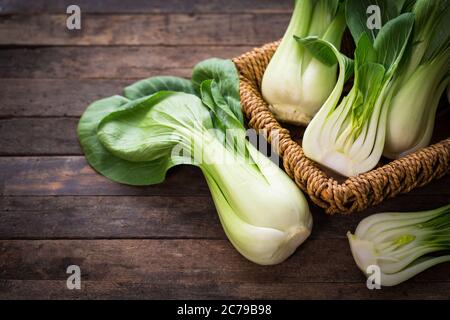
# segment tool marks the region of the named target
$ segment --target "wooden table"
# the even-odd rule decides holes
[[[289,20],[292,1],[232,0],[174,0],[96,1],[78,0],[82,14],[82,31],[66,30],[66,8],[72,1],[52,0],[0,0],[0,8],[0,205],[0,298],[211,298],[328,299],[367,298],[371,299],[434,298],[448,299],[450,295],[450,264],[440,265],[397,287],[371,291],[366,288],[365,279],[353,262],[345,234],[354,228],[361,219],[375,212],[429,209],[448,204],[450,197],[449,176],[358,215],[327,217],[319,207],[311,205],[315,221],[314,233],[287,262],[277,266],[263,267],[248,262],[234,250],[224,235],[204,180],[198,169],[186,167],[178,168],[171,172],[166,183],[154,187],[136,188],[118,185],[93,172],[82,155],[75,132],[79,117],[89,103],[99,98],[121,93],[121,88],[137,79],[164,74],[188,77],[194,64],[208,57],[233,57],[251,48],[281,37]],[[68,265],[80,265],[82,290],[66,289]],[[446,124],[450,118],[447,111]]]

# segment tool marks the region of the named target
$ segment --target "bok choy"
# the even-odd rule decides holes
[[[387,123],[387,131],[384,155],[389,158],[395,159],[416,151],[429,145],[434,128],[436,113],[439,101],[450,81],[450,0],[416,0],[412,11],[415,15],[416,21],[410,46],[405,56],[404,61],[392,86],[393,98],[389,108]]]
[[[348,0],[346,6],[347,23],[357,44],[354,63],[339,53],[337,49],[332,43],[312,37],[304,38],[297,38],[298,42],[306,48],[322,61],[331,65],[338,62],[340,66],[340,73],[337,85],[330,96],[307,128],[303,140],[303,148],[307,157],[345,176],[354,176],[368,171],[375,167],[381,158],[385,144],[386,126],[388,108],[393,97],[392,84],[409,41],[414,22],[414,13],[401,13],[401,9],[395,1],[377,1],[380,5],[384,3],[382,10],[384,20],[382,30],[367,30],[366,22],[367,18],[366,12],[371,0],[364,1],[358,0]],[[353,67],[354,71],[354,84],[348,95],[341,99],[345,81]]]
[[[247,139],[240,106],[238,71],[230,60],[211,59],[198,64],[193,72],[192,82],[174,77],[153,78],[139,82],[125,89],[126,98],[118,96],[99,101],[90,106],[81,119],[78,130],[80,140],[89,162],[96,170],[112,180],[129,185],[150,185],[163,182],[167,171],[174,166],[185,164],[198,166],[204,174],[225,232],[236,249],[249,260],[262,265],[277,264],[288,258],[311,233],[312,219],[306,199],[291,179],[276,165],[258,151]]]
[[[312,118],[328,97],[336,84],[336,66],[322,63],[301,46],[296,43],[294,36],[303,38],[309,36],[316,36],[332,43],[335,47],[339,48],[346,25],[343,7],[338,0],[296,0],[293,14],[287,30],[276,52],[270,62],[263,77],[261,90],[264,98],[269,104],[271,110],[279,120],[296,124],[308,124]]]
[[[349,232],[348,237],[352,253],[358,266],[365,274],[370,266],[379,266],[381,273],[381,286],[393,286],[408,280],[424,270],[443,262],[450,262],[450,205],[441,208],[429,211],[410,213],[383,213],[374,215],[362,220],[358,226],[354,235]]]

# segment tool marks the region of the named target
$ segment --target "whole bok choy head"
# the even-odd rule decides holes
[[[357,43],[353,67],[354,71],[354,84],[348,95],[341,100],[345,81],[352,67],[351,61],[341,55],[331,43],[311,37],[297,40],[318,58],[331,65],[337,61],[340,66],[340,73],[337,85],[328,99],[307,128],[303,140],[303,148],[307,157],[345,176],[354,176],[368,171],[375,167],[381,158],[385,142],[387,113],[392,97],[392,81],[395,77],[400,63],[408,43],[414,22],[414,13],[401,13],[396,1],[386,1],[382,10],[385,14],[383,27],[379,30],[368,30],[366,25],[367,17],[366,11],[371,1],[348,0],[346,10],[348,25]],[[384,2],[378,1],[380,5]]]
[[[270,62],[262,80],[262,93],[264,98],[269,104],[271,110],[280,121],[303,125],[308,124],[312,118],[328,97],[336,84],[336,66],[325,64],[318,60],[295,41],[294,36],[302,37],[315,36],[331,42],[335,47],[339,48],[345,27],[345,19],[343,7],[338,0],[295,0],[295,8],[289,26],[276,52]]]
[[[381,286],[393,286],[401,283],[411,278],[424,270],[440,263],[450,261],[450,204],[448,206],[434,210],[414,213],[384,213],[371,216],[361,221],[356,230],[355,235],[348,233],[348,237],[352,253],[357,265],[364,273],[368,272],[368,266],[378,266],[381,271]]]
[[[312,219],[307,202],[301,192],[287,175],[246,140],[246,132],[240,107],[238,76],[234,64],[227,60],[211,59],[201,63],[194,68],[193,81],[170,77],[159,77],[141,81],[125,89],[125,97],[114,97],[96,102],[89,107],[81,119],[78,130],[80,140],[89,162],[96,170],[112,180],[129,185],[150,185],[163,182],[168,170],[177,165],[185,164],[198,166],[205,176],[225,232],[236,249],[249,260],[262,265],[277,264],[288,258],[311,233]]]
[[[387,131],[384,155],[389,158],[395,159],[416,151],[430,144],[434,127],[437,108],[441,97],[450,81],[450,0],[416,0],[412,10],[416,18],[412,39],[391,90],[393,95],[387,120]]]

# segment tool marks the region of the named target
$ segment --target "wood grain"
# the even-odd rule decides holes
[[[80,155],[82,152],[78,142],[77,133],[78,118],[46,118],[42,119],[38,118],[12,118],[10,119],[0,119],[0,155]]]
[[[270,12],[291,12],[293,5],[293,1],[289,0],[229,0],[225,1],[221,0],[132,0],[125,1],[119,0],[94,1],[88,0],[77,0],[77,4],[80,6],[82,13],[131,13],[135,14],[150,13],[171,13],[175,12],[180,13],[206,13],[217,12],[238,13],[249,12],[253,13]],[[35,0],[31,1],[25,0],[2,0],[0,13],[5,15],[8,14],[18,14],[55,13],[64,14],[67,7],[74,2],[70,0]]]
[[[99,99],[122,93],[123,88],[134,82],[130,80],[120,80],[104,79],[94,80],[84,79],[80,80],[74,79],[60,79],[56,80],[46,79],[0,79],[0,94],[1,98],[0,107],[0,118],[25,117],[61,117],[65,116],[76,117],[80,117],[89,104]]]
[[[60,196],[8,196],[0,198],[0,239],[184,239],[188,238],[199,239],[226,239],[219,222],[214,205],[209,195],[187,196],[167,196]],[[442,195],[413,195],[407,194],[385,202],[360,214],[333,217],[325,215],[323,210],[313,205],[309,205],[314,218],[314,226],[311,239],[346,239],[346,231],[354,231],[358,223],[364,218],[375,213],[390,211],[411,211],[432,209],[449,203]]]
[[[167,176],[166,183],[149,187],[134,187],[117,184],[105,178],[97,173],[88,165],[83,157],[0,157],[0,195],[14,195],[27,196],[50,195],[132,195],[137,196],[160,195],[208,195],[209,191],[199,169],[192,167],[180,167],[172,169]]]
[[[81,156],[59,157],[0,157],[0,195],[38,196],[43,195],[135,195],[143,196],[154,195],[206,195],[210,193],[199,169],[188,166],[174,168],[169,172],[166,183],[149,187],[135,187],[120,185],[105,178],[94,171],[86,162],[85,158]],[[435,181],[422,188],[412,190],[409,194],[434,195],[441,195],[445,197],[450,194],[449,185],[450,175]]]
[[[283,34],[292,10],[293,0],[131,0],[77,1],[82,11],[82,31],[68,32],[65,27],[66,9],[72,0],[0,0],[0,181],[0,299],[28,298],[159,299],[231,299],[235,298],[252,299],[450,299],[450,275],[447,264],[440,265],[399,286],[378,291],[367,291],[364,278],[352,259],[345,233],[354,229],[361,219],[376,212],[425,210],[447,204],[450,197],[450,176],[383,203],[362,213],[349,216],[326,216],[320,208],[310,205],[315,222],[312,237],[288,260],[279,266],[263,267],[247,262],[231,245],[224,234],[201,171],[190,166],[172,169],[165,183],[156,186],[139,188],[116,184],[96,173],[82,158],[75,131],[78,119],[89,103],[98,99],[121,93],[123,87],[139,79],[160,75],[190,77],[192,67],[201,60],[212,57],[231,58],[265,42],[276,40]],[[66,267],[71,264],[80,265],[82,272],[82,291],[66,289]],[[449,107],[446,101],[439,113],[435,140],[448,136]]]
[[[355,265],[345,239],[331,240],[309,240],[287,261],[281,265],[268,267],[258,266],[247,261],[232,248],[228,241],[194,240],[114,240],[70,241],[66,240],[46,241],[0,241],[0,297],[13,297],[15,293],[24,297],[36,297],[41,290],[40,297],[51,296],[58,292],[61,297],[111,298],[115,297],[140,298],[261,298],[343,298],[360,297],[381,298],[407,296],[449,299],[450,274],[445,271],[448,265],[441,265],[425,272],[406,284],[377,291],[369,291],[365,286],[365,279]],[[79,265],[82,272],[82,290],[77,294],[65,289],[66,267],[73,264]],[[323,261],[328,261],[329,267],[324,267]]]
[[[158,75],[169,75],[185,77],[190,77],[192,68],[199,62],[212,57],[227,58],[236,56],[252,48],[248,46],[234,46],[230,47],[218,46],[186,46],[181,49],[177,47],[164,47],[160,46],[144,47],[53,47],[31,48],[12,48],[0,50],[0,78],[23,78],[27,79],[34,78],[70,78],[81,79],[104,78],[140,79]]]
[[[139,196],[152,195],[208,195],[209,191],[199,169],[188,166],[178,167],[171,170],[164,184],[148,187],[133,187],[121,185],[108,180],[94,171],[87,163],[84,157],[80,156],[60,157],[0,157],[0,195],[23,196],[76,195],[80,196],[99,195],[135,195]],[[439,195],[448,200],[450,175],[432,182],[425,187],[412,190],[409,194],[434,195]]]
[[[74,31],[66,28],[67,15],[17,15],[5,17],[0,20],[0,45],[25,45],[29,46],[56,45],[163,45],[181,46],[204,45],[247,45],[259,46],[265,43],[281,38],[289,22],[290,14],[201,14],[189,15],[171,14],[167,15],[155,14],[140,15],[83,15],[83,22],[82,29]]]
[[[220,226],[215,208],[210,197],[206,196],[113,196],[95,197],[91,196],[35,197],[6,197],[0,198],[0,239],[98,239],[179,238],[193,238],[226,239]]]
[[[419,300],[423,299],[428,300],[436,299],[443,300],[449,300],[450,282],[411,282],[407,285],[391,288],[384,288],[380,291],[369,291],[362,282],[358,283],[321,283],[313,282],[286,284],[258,284],[219,282],[212,280],[197,279],[193,282],[180,280],[175,283],[169,281],[141,282],[89,281],[83,281],[81,290],[68,290],[66,286],[66,280],[6,280],[0,281],[0,299],[109,299],[113,300],[124,299],[154,299],[158,300],[165,299],[225,299],[242,299],[246,300],[267,299],[309,300],[313,299],[324,300],[330,299],[335,300],[363,299],[374,300],[403,300],[408,299]]]

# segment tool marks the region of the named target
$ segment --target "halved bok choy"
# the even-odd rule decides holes
[[[348,237],[353,256],[358,267],[366,274],[369,267],[376,266],[381,270],[381,286],[395,286],[413,277],[424,270],[444,262],[450,262],[450,204],[444,207],[429,211],[405,213],[383,213],[373,215],[361,221],[358,226],[354,235],[349,232]]]
[[[365,24],[366,19],[353,19],[357,17],[366,17],[367,1],[348,0],[347,5],[347,21],[354,37],[357,41],[354,63],[342,55],[332,43],[316,38],[297,38],[298,42],[323,62],[331,65],[338,62],[340,66],[340,73],[338,82],[332,93],[307,128],[303,140],[303,148],[306,156],[344,176],[350,177],[364,173],[374,168],[378,163],[382,155],[385,143],[388,108],[393,97],[392,84],[409,41],[414,22],[414,14],[410,13],[401,14],[401,10],[391,2],[385,5],[389,8],[392,17],[386,16],[386,22],[379,32],[367,32]],[[354,71],[354,83],[349,93],[341,99],[345,82],[352,70]]]

